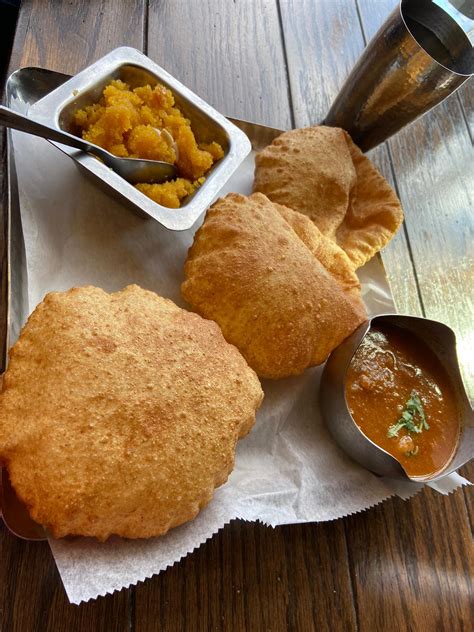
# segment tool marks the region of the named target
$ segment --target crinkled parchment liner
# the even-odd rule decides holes
[[[78,603],[133,585],[171,566],[210,538],[234,518],[271,525],[331,520],[367,509],[396,494],[407,499],[421,489],[422,485],[380,479],[355,464],[336,447],[321,422],[317,402],[317,393],[321,368],[314,368],[297,378],[264,383],[265,398],[254,429],[238,446],[235,468],[227,483],[216,491],[214,498],[196,519],[160,538],[134,541],[114,538],[105,543],[85,538],[49,541],[70,602]],[[185,306],[179,294],[183,262],[195,229],[181,233],[168,232],[155,222],[138,218],[105,195],[79,173],[72,161],[45,141],[14,133],[14,144],[20,188],[20,201],[26,252],[29,312],[50,290],[65,290],[72,286],[91,284],[113,291],[135,282]],[[361,271],[364,299],[371,314],[393,311],[393,303],[380,260],[376,257]],[[250,193],[253,171],[252,155],[226,186],[226,191]],[[467,481],[453,474],[434,486],[441,492],[448,493]],[[26,315],[12,313],[11,329],[13,339]]]

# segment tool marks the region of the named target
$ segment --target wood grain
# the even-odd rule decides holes
[[[148,35],[148,55],[159,64],[226,115],[245,119],[283,129],[291,127],[291,116],[286,69],[276,0],[259,0],[231,2],[217,0],[178,2],[171,0],[151,0],[149,8]]]
[[[343,521],[272,528],[235,521],[192,554],[163,573],[133,588],[80,606],[69,605],[47,545],[18,541],[0,527],[0,631],[7,632],[82,630],[165,630],[364,630],[471,630],[474,619],[470,608],[472,562],[468,516],[472,517],[472,494],[468,495],[466,507],[462,491],[445,498],[428,490],[408,502],[394,500]],[[305,125],[320,119],[370,36],[397,0],[349,0],[272,0],[250,1],[150,0],[148,17],[146,0],[54,2],[24,0],[10,66],[41,65],[64,72],[74,72],[116,46],[125,44],[148,49],[151,57],[224,112],[276,126]],[[398,186],[410,217],[408,234],[400,233],[384,254],[399,307],[416,314],[421,310],[415,274],[422,274],[419,289],[427,310],[440,307],[440,296],[427,284],[428,264],[438,257],[437,247],[457,232],[455,211],[446,220],[429,219],[440,210],[444,183],[422,174],[419,183],[413,175],[419,145],[425,165],[457,177],[466,149],[466,123],[473,92],[465,88],[454,98],[457,104],[445,109],[440,121],[390,149],[379,148],[373,156],[383,173]],[[447,235],[419,244],[422,228],[416,224],[420,216],[437,232],[444,227]],[[434,142],[429,134],[447,130],[446,140]],[[464,201],[465,192],[455,191],[450,198]],[[453,304],[458,300],[449,288],[446,295]],[[454,256],[441,253],[442,263]],[[295,108],[291,112],[290,87]],[[465,169],[459,181],[465,186]],[[423,189],[435,185],[436,193]],[[427,162],[429,151],[437,154]],[[288,48],[283,48],[282,31]],[[433,199],[439,204],[430,210]]]
[[[375,630],[387,630],[427,632],[437,630],[468,631],[473,629],[474,622],[472,608],[472,538],[465,516],[465,507],[461,493],[443,497],[428,489],[408,502],[397,499],[379,506],[370,512],[354,516],[344,520],[352,566],[352,573],[355,591],[358,625],[359,632],[371,632]]]
[[[468,594],[470,575],[464,561],[469,559],[469,526],[462,491],[457,491],[450,499],[441,498],[428,491],[406,504],[396,500],[345,521],[351,570],[355,592],[358,626],[360,630],[423,630],[446,629],[442,626],[452,619],[455,629],[471,629]],[[284,0],[281,5],[285,37],[297,125],[306,125],[323,118],[325,111],[342,84],[345,74],[356,60],[363,47],[357,25],[362,24],[364,39],[370,39],[396,4],[394,0],[375,0],[356,4],[344,3],[298,3],[299,11],[294,3]],[[411,250],[419,248],[420,235],[406,229],[404,233],[400,232],[384,251],[384,260],[399,310],[417,314],[422,313],[424,300],[429,308],[433,302],[432,291],[424,285],[422,294],[417,281]],[[417,190],[415,211],[405,183],[415,168],[412,161],[409,168],[402,164],[397,150],[397,164],[392,159],[392,153],[386,146],[371,152],[371,157],[398,191],[411,225],[418,217],[419,207],[426,209],[426,194],[420,186]],[[453,542],[443,548],[439,544],[458,522],[463,527],[462,535],[457,532]],[[453,127],[464,133],[463,122],[459,112],[449,111],[446,116]],[[405,152],[416,152],[416,142],[406,131]],[[434,261],[438,255],[429,243],[423,247],[424,256]],[[331,50],[319,49],[326,33],[332,33]],[[447,609],[440,613],[436,606],[440,602],[449,602],[451,610]],[[344,57],[348,66],[343,73],[338,67],[339,57]],[[446,230],[446,240],[450,239],[456,229],[454,224]],[[446,169],[446,164],[439,160],[438,173]],[[429,530],[425,540],[421,529],[426,530],[428,524]],[[417,589],[416,595],[412,595],[413,584]],[[446,511],[450,516],[446,519],[442,518]],[[323,76],[330,70],[330,79]],[[442,282],[438,292],[444,291]],[[298,75],[297,68],[305,70]]]
[[[355,3],[344,0],[321,0],[317,2],[310,0],[281,0],[280,5],[290,81],[292,101],[296,126],[300,127],[319,123],[324,117],[343,83],[364,47],[364,43]]]
[[[187,619],[186,612],[177,612],[171,601],[178,591],[183,609],[197,596],[187,588],[206,575],[202,560],[209,560],[205,568],[218,573],[214,584],[200,583],[201,599],[197,629],[256,629],[305,629],[303,625],[322,625],[329,620],[338,621],[349,630],[353,624],[348,565],[343,531],[340,526],[336,528],[319,526],[316,530],[331,540],[325,549],[314,543],[324,579],[320,582],[305,584],[313,565],[293,567],[288,559],[302,549],[301,533],[306,533],[309,541],[312,527],[289,529],[286,544],[278,531],[269,531],[260,526],[235,522],[216,537],[223,543],[217,549],[213,539],[191,557],[151,582],[138,586],[136,590],[136,613],[167,601],[170,609],[156,608],[162,629],[179,630]],[[151,0],[148,24],[148,55],[222,111],[230,115],[284,128],[292,125],[287,77],[277,3],[264,1],[227,3],[213,1],[205,3],[193,1],[180,4],[181,12],[176,12],[174,2]],[[137,630],[151,630],[149,619],[143,623],[137,617]],[[317,587],[318,599],[324,600],[326,611],[320,610],[313,592]],[[338,550],[337,563],[333,564],[330,547]],[[193,65],[189,63],[189,49],[196,51]],[[218,549],[220,553],[219,567],[214,562]],[[298,590],[293,592],[291,586],[298,579]],[[345,588],[335,592],[328,585]]]
[[[67,598],[47,543],[25,542],[10,535],[2,525],[0,532],[0,628],[3,632],[56,632],[64,630],[78,632],[102,631],[107,632],[128,632],[130,628],[130,595],[125,591],[79,606],[70,605]]]
[[[472,246],[474,234],[474,174],[472,170],[472,146],[467,127],[462,124],[462,114],[458,100],[453,96],[435,110],[413,124],[410,130],[403,131],[390,142],[395,170],[401,199],[407,211],[406,224],[426,316],[442,321],[451,326],[457,335],[458,354],[471,400],[474,403],[474,359],[472,355],[472,320],[474,309],[471,292],[474,276],[474,263]]]
[[[472,629],[472,612],[470,605],[472,566],[465,566],[472,561],[471,548],[472,508],[470,524],[467,520],[467,511],[463,491],[458,491],[448,498],[443,498],[428,489],[407,504],[397,501],[385,504],[375,510],[380,523],[360,517],[345,522],[355,588],[360,630],[383,629],[391,625],[400,630],[446,629],[467,630]],[[454,173],[451,159],[430,138],[433,127],[448,126],[445,142],[457,155],[457,170],[462,171],[461,164],[468,156],[466,129],[455,95],[446,102],[389,141],[394,173],[406,216],[407,241],[412,252],[419,285],[420,298],[426,315],[446,321],[448,309],[458,308],[459,300],[452,295],[451,306],[443,306],[439,300],[439,287],[443,288],[443,297],[452,292],[438,276],[438,288],[427,285],[424,275],[430,274],[429,270],[444,267],[446,271],[456,267],[456,260],[449,261],[449,256],[462,257],[467,253],[466,242],[459,244],[459,237],[463,232],[455,220],[464,213],[453,202],[445,183],[447,179],[457,191],[465,189],[466,173]],[[360,16],[367,39],[371,38],[396,4],[395,0],[358,0]],[[437,187],[437,195],[451,207],[451,223],[441,227],[439,206],[433,208],[433,187]],[[425,238],[427,226],[435,239],[444,241],[444,247]],[[433,173],[442,175],[444,192],[437,185]],[[369,542],[373,555],[363,552],[363,542]],[[446,533],[451,533],[456,530],[455,542],[446,541]],[[367,559],[379,561],[376,567],[367,567]],[[376,619],[367,616],[369,603]],[[469,508],[473,492],[466,491]],[[437,607],[440,602],[450,604],[446,609]],[[388,601],[386,588],[390,583],[392,587]],[[459,284],[452,294],[462,290]]]
[[[469,149],[469,139],[465,134],[463,122],[472,124],[474,108],[474,87],[472,79],[440,107],[445,107],[454,100],[459,99],[463,109],[456,109],[456,113],[434,110],[402,132],[405,143],[401,152],[416,150],[419,140],[410,134],[414,126],[435,125],[445,120],[452,123],[454,129],[464,136],[464,156],[457,159],[461,162],[466,159],[463,177],[459,182],[455,175],[449,174],[456,189],[465,185],[466,176],[473,178],[472,161],[472,137]],[[396,169],[397,178],[406,194],[407,211],[409,218],[405,225],[409,247],[418,250],[419,236],[408,229],[410,223],[421,228],[426,224],[432,230],[431,221],[433,209],[427,196],[419,190],[419,195],[416,199],[419,205],[423,205],[424,213],[411,208],[410,200],[413,194],[410,186],[404,187],[404,181],[411,176],[403,158],[403,154],[398,153],[398,165]],[[358,6],[365,34],[368,40],[372,38],[388,14],[397,4],[398,0],[358,0]],[[444,294],[444,285],[448,279],[442,280],[443,296],[452,293],[450,305],[448,309],[452,311],[461,308],[460,314],[467,337],[472,329],[472,319],[474,308],[469,305],[474,279],[474,272],[471,272],[467,285],[468,291],[464,292],[462,283],[454,287],[450,284],[449,289]],[[465,252],[472,265],[474,252],[467,241],[467,252],[452,246],[451,240],[455,234],[463,234],[465,228],[460,226],[459,217],[456,209],[452,207],[452,200],[447,191],[441,193],[451,204],[452,223],[443,228],[444,241],[449,241],[448,247],[455,260],[449,264],[456,269],[456,257],[462,258]],[[418,285],[423,315],[442,320],[451,324],[450,318],[451,314],[443,311],[443,299],[439,300],[439,287],[434,291]],[[432,244],[425,245],[423,237],[421,244],[426,261],[428,273],[433,260],[439,261],[437,246],[433,249]],[[438,168],[445,173],[450,166],[450,160],[443,160],[444,156],[438,163]],[[433,159],[433,147],[422,149],[428,161]],[[463,493],[470,507],[473,492],[464,489]],[[468,340],[467,349],[465,345],[463,359],[469,354],[472,343]],[[456,296],[458,292],[463,293],[465,300],[458,303]],[[430,185],[423,181],[420,190]],[[471,477],[465,474],[469,480],[473,480],[472,475],[474,471],[471,467]],[[391,144],[399,139],[396,137],[389,142],[391,152]],[[429,164],[425,166],[430,173],[433,167]],[[471,196],[474,189],[474,181],[470,186]],[[441,227],[435,226],[433,231],[439,231]],[[441,265],[446,263],[441,258]],[[472,525],[472,509],[471,511],[471,527]],[[473,370],[468,368],[467,373]],[[442,257],[447,253],[442,252]]]
[[[474,138],[474,82],[472,78],[459,88],[457,95],[460,101],[467,124],[470,132],[471,140]]]
[[[117,46],[127,45],[142,49],[146,1],[142,0],[108,0],[46,3],[41,0],[23,0],[17,30],[11,61],[11,69],[29,65],[35,65],[69,74],[74,74]]]
[[[243,630],[256,631],[270,630],[274,632],[288,630],[348,631],[356,629],[349,572],[343,561],[346,555],[342,523],[313,525],[309,524],[270,529],[258,524],[251,524],[233,521],[230,525],[188,557],[151,581],[136,586],[136,613],[146,612],[148,616],[136,618],[136,632],[151,632],[157,629],[171,631],[186,629],[186,622],[193,621],[191,629],[228,631]]]
[[[466,507],[468,514],[471,531],[474,531],[474,496],[473,492],[471,488],[464,488],[463,491]],[[469,463],[462,467],[459,471],[460,475],[464,477],[469,481],[474,482],[474,461],[471,460]]]
[[[443,321],[454,329],[458,338],[458,350],[466,385],[474,403],[474,358],[472,352],[472,320],[474,311],[471,292],[465,290],[474,286],[474,252],[472,247],[474,232],[474,179],[472,142],[457,95],[451,95],[448,99],[393,137],[389,142],[399,193],[406,215],[405,224],[426,317]],[[372,37],[387,13],[397,3],[393,0],[359,0],[360,15],[368,36]]]

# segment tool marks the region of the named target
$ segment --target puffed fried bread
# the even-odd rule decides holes
[[[339,128],[316,126],[288,131],[282,134],[256,156],[254,191],[261,192],[274,202],[284,205],[309,217],[321,231],[325,235],[334,241],[347,253],[355,268],[360,267],[389,242],[403,221],[403,213],[399,200],[389,184],[372,163],[353,142],[348,133]]]
[[[264,195],[257,193],[249,197],[231,193],[210,208],[189,252],[185,266],[185,280],[181,287],[183,296],[198,313],[217,322],[221,328],[226,340],[237,346],[251,367],[262,377],[275,379],[302,373],[306,368],[323,362],[331,351],[367,317],[360,297],[359,284],[348,257],[305,217],[273,203]]]
[[[36,521],[46,526],[57,537],[72,535],[94,536],[102,540],[114,534],[133,539],[160,535],[192,518],[209,502],[216,487],[224,483],[233,467],[236,441],[250,431],[263,395],[258,379],[236,348],[226,342],[216,324],[180,308],[171,301],[136,286],[111,294],[94,287],[75,288],[66,292],[49,294],[32,314],[12,350],[0,400],[0,459],[7,467],[14,488]]]

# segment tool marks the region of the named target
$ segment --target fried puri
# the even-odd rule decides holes
[[[7,467],[14,488],[36,521],[46,526],[57,537],[73,534],[105,539],[112,534],[133,538],[157,536],[191,519],[210,501],[215,487],[224,483],[233,467],[236,441],[250,431],[263,395],[259,381],[236,348],[226,342],[216,324],[180,308],[171,301],[136,286],[111,294],[97,288],[85,287],[48,295],[32,314],[12,350],[0,400],[0,459]]]
[[[403,213],[397,196],[383,176],[353,142],[348,134],[343,129],[321,126],[291,130],[282,134],[256,156],[254,191],[262,192],[272,201],[289,207],[309,217],[322,233],[337,243],[347,253],[355,268],[360,267],[389,242],[403,221]]]
[[[249,364],[260,377],[275,379],[302,373],[306,368],[323,362],[331,351],[367,317],[360,297],[359,284],[349,258],[338,246],[325,237],[307,217],[271,202],[266,196],[256,193],[249,197],[231,193],[215,203],[208,212],[189,252],[185,266],[185,280],[181,287],[183,296],[199,314],[218,322],[227,341],[238,347]]]

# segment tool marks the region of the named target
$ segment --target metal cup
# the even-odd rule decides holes
[[[402,0],[368,45],[347,79],[324,121],[325,125],[340,127],[348,131],[355,143],[364,151],[371,149],[441,102],[474,74],[474,18],[471,0]]]

